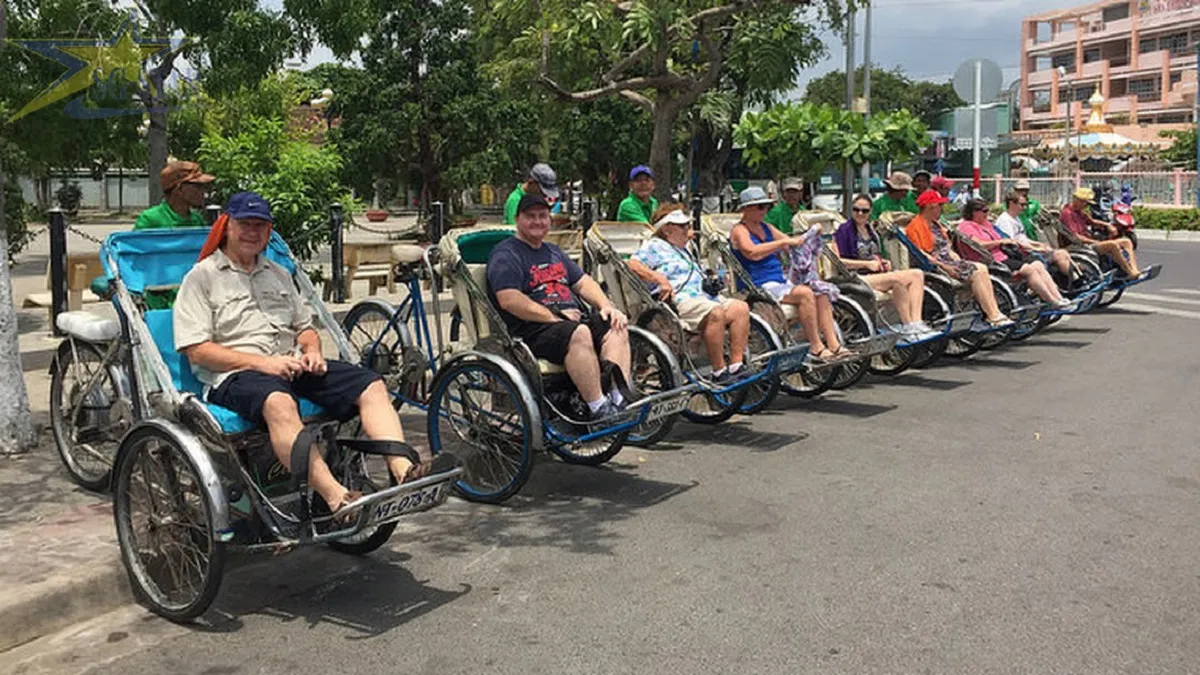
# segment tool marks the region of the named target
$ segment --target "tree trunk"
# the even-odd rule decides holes
[[[167,163],[168,149],[167,122],[167,113],[161,109],[149,113],[150,127],[148,134],[148,188],[149,194],[148,207],[158,204],[163,198],[160,176]]]
[[[659,91],[657,99],[653,107],[653,132],[650,149],[649,166],[657,178],[655,194],[661,200],[667,200],[674,188],[672,176],[672,157],[673,131],[680,109],[676,99],[667,91]]]
[[[143,92],[142,99],[147,108],[150,125],[148,133],[148,206],[157,205],[163,198],[160,176],[167,163],[168,155],[168,118],[166,110],[167,102],[164,94],[166,77],[171,73],[174,56],[169,56],[167,61],[150,71],[147,76],[150,83],[150,90]]]
[[[0,456],[24,453],[33,448],[37,440],[21,365],[18,335],[18,325],[16,309],[14,305],[8,254],[7,229],[4,220],[4,187],[5,177],[0,170]]]

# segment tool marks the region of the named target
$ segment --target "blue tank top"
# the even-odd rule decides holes
[[[746,257],[735,247],[731,245],[735,256],[747,271],[755,285],[761,287],[764,283],[771,282],[786,283],[780,257],[776,255],[770,255],[758,261],[753,261]],[[769,227],[764,227],[764,237],[760,238],[747,226],[748,232],[752,242],[756,244],[768,243],[774,240]]]

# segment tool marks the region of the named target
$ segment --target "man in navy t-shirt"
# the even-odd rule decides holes
[[[604,294],[599,285],[557,246],[543,241],[551,226],[550,207],[541,195],[528,194],[520,199],[516,219],[516,236],[497,244],[490,254],[487,267],[488,292],[493,297],[510,332],[525,341],[536,357],[564,367],[596,419],[614,414],[626,403],[619,391],[613,391],[608,398],[603,394],[600,376],[600,358],[615,364],[630,383],[630,350],[626,318]],[[594,310],[591,314],[585,311],[581,299]]]

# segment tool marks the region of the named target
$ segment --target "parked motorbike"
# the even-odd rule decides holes
[[[1117,231],[1115,236],[1107,229],[1097,232],[1097,238],[1106,239],[1124,237],[1130,239],[1135,249],[1138,245],[1138,239],[1135,231],[1136,221],[1133,210],[1133,203],[1136,199],[1128,185],[1123,185],[1120,199],[1114,199],[1112,186],[1106,185],[1097,185],[1092,188],[1097,198],[1091,208],[1093,217],[1114,225]]]

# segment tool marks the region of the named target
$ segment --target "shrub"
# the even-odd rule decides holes
[[[1162,208],[1134,207],[1134,213],[1138,228],[1162,230],[1200,230],[1200,209],[1195,207],[1181,208]]]

